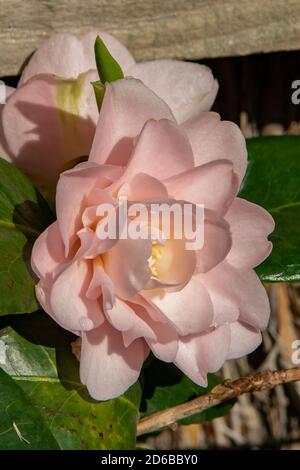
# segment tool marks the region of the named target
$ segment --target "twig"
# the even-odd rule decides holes
[[[143,419],[138,423],[137,432],[138,436],[159,430],[166,427],[170,426],[180,420],[191,416],[202,411],[237,397],[245,393],[269,390],[279,385],[300,380],[300,367],[296,368],[284,370],[258,372],[251,376],[239,379],[232,382],[226,381],[221,385],[217,385],[208,393],[183,404],[178,405],[156,413],[149,416]]]

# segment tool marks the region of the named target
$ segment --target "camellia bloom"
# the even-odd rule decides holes
[[[205,112],[178,125],[169,106],[139,80],[128,78],[107,85],[89,161],[63,173],[59,179],[56,198],[57,220],[37,240],[32,251],[32,267],[40,280],[36,289],[38,299],[45,310],[63,327],[79,334],[82,339],[80,377],[94,399],[105,400],[118,396],[137,380],[142,366],[150,350],[161,360],[174,363],[196,383],[206,387],[208,372],[216,372],[227,359],[240,357],[254,350],[261,342],[261,329],[266,327],[269,316],[269,302],[265,291],[253,269],[269,255],[272,246],[267,237],[274,227],[273,218],[261,207],[236,197],[247,163],[245,140],[236,124],[221,121],[217,113]],[[118,208],[124,195],[130,201],[142,202],[178,200],[204,205],[204,246],[199,250],[187,251],[183,239],[159,242],[148,239],[101,239],[99,228],[102,220],[99,210],[102,204],[109,203]]]
[[[50,38],[36,51],[23,71],[18,88],[10,97],[5,105],[0,108],[0,156],[10,161],[26,173],[40,189],[53,192],[60,173],[89,155],[99,115],[91,82],[99,79],[94,56],[94,41],[99,34],[113,56],[117,60],[125,74],[139,78],[165,100],[172,110],[177,120],[181,122],[203,111],[209,110],[216,96],[218,86],[209,68],[202,65],[173,60],[154,61],[137,64],[131,54],[118,40],[107,34],[93,31],[86,34],[80,38],[67,34],[57,34]]]

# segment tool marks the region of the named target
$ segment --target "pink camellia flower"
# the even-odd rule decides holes
[[[36,51],[23,71],[18,87],[0,111],[0,156],[12,162],[28,175],[41,190],[53,192],[60,173],[89,155],[99,115],[91,82],[98,80],[94,55],[94,41],[99,34],[112,55],[119,63],[125,74],[141,79],[161,97],[171,108],[179,123],[203,111],[209,110],[216,96],[218,86],[209,68],[202,65],[173,60],[160,60],[137,64],[128,50],[116,39],[108,34],[94,31],[86,34],[80,38],[67,34],[57,34],[50,38]]]
[[[141,368],[150,350],[162,361],[172,362],[201,387],[207,385],[207,373],[217,371],[227,359],[240,357],[254,350],[261,342],[260,330],[266,327],[269,316],[269,302],[265,291],[253,269],[267,257],[273,247],[266,237],[274,228],[273,218],[261,207],[236,197],[247,163],[245,141],[238,127],[231,122],[222,122],[216,113],[205,112],[179,125],[168,105],[138,79],[126,78],[107,85],[89,161],[63,173],[59,179],[56,198],[57,220],[37,240],[32,251],[32,267],[40,280],[36,288],[37,296],[43,308],[63,327],[79,334],[82,340],[80,376],[93,398],[101,400],[111,399],[121,394],[138,379]],[[201,249],[188,251],[183,239],[172,238],[163,242],[146,239],[104,239],[99,229],[104,221],[99,208],[108,203],[118,208],[124,195],[128,200],[147,204],[175,200],[204,205],[204,243]]]

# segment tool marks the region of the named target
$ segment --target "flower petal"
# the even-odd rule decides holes
[[[91,71],[79,76],[78,80],[66,80],[50,75],[38,75],[16,90],[9,98],[1,113],[3,133],[7,158],[30,177],[39,188],[53,191],[59,175],[63,171],[74,164],[80,158],[89,155],[98,117],[98,111],[90,82],[96,78]]]
[[[274,229],[274,221],[272,217],[266,210],[259,206],[242,199],[236,198],[225,217],[230,225],[232,236],[232,247],[227,258],[228,262],[240,270],[248,270],[257,266],[267,258],[272,249],[272,243],[266,238]]]
[[[237,178],[233,170],[232,162],[225,160],[217,160],[194,168],[165,180],[164,183],[168,191],[170,196],[176,196],[176,199],[181,199],[198,204],[203,204],[205,208],[210,209],[222,214],[225,213],[232,201],[238,189],[238,183]]]
[[[188,136],[193,150],[195,162],[195,166],[202,165],[211,161],[223,159],[230,160],[233,164],[234,172],[238,175],[240,184],[244,176],[247,165],[247,152],[245,140],[238,126],[232,122],[220,120],[220,116],[216,113],[208,112],[184,122],[182,126]]]
[[[173,292],[169,292],[165,290],[159,289],[151,291],[143,291],[142,296],[151,304],[158,308],[162,313],[176,329],[180,335],[186,335],[204,331],[212,324],[213,316],[213,307],[209,296],[203,285],[194,276],[185,287],[179,291]]]
[[[204,274],[197,275],[197,277],[204,285],[209,293],[212,290],[229,301],[234,303],[239,309],[240,313],[240,320],[256,328],[263,329],[267,326],[270,313],[270,307],[266,291],[253,269],[246,272],[242,272],[236,269],[225,260],[212,270]]]
[[[150,119],[167,119],[174,120],[173,116],[167,105],[155,94],[140,81],[132,78],[116,81],[106,85],[106,89],[94,140],[90,156],[90,161],[95,161],[100,164],[107,163],[126,166],[134,145],[134,139],[140,133],[146,122]]]
[[[62,267],[66,262],[64,254],[64,245],[59,230],[57,220],[47,228],[38,238],[35,242],[32,250],[31,263],[32,268],[37,275],[41,278],[49,275],[53,277],[56,270]]]
[[[176,124],[169,120],[161,120],[158,121],[150,120],[146,123],[138,139],[123,176],[123,180],[129,180],[139,173],[145,173],[160,180],[163,180],[172,176],[193,168],[194,164],[192,149],[186,136]]]
[[[91,31],[80,37],[65,33],[59,33],[52,36],[48,39],[38,48],[29,61],[23,72],[20,80],[20,84],[24,84],[29,79],[37,74],[46,73],[68,78],[77,78],[78,75],[91,69],[96,69],[94,50],[94,45],[97,35],[99,35],[112,55],[117,61],[124,71],[133,66],[135,62],[129,51],[114,37],[106,33],[94,31]]]
[[[136,64],[128,70],[127,74],[139,79],[165,101],[170,107],[178,123],[180,123],[204,111],[208,111],[211,107],[215,99],[218,89],[218,85],[209,68],[205,66],[194,63],[175,60],[155,60]]]
[[[208,272],[225,259],[226,256],[230,250],[231,246],[231,236],[229,224],[224,219],[216,217],[214,213],[210,211],[205,211],[204,232],[203,247],[197,251],[197,257],[196,272]]]
[[[80,367],[80,376],[82,383],[86,385],[91,396],[97,400],[106,400],[115,398],[124,393],[138,378],[144,361],[147,354],[147,349],[144,340],[137,340],[126,348],[123,343],[121,334],[106,322],[101,327],[88,332],[82,333],[82,345]]]
[[[90,330],[97,327],[103,323],[104,318],[99,300],[87,299],[86,292],[90,283],[91,277],[91,271],[89,268],[89,262],[83,261],[78,261],[68,266],[56,279],[53,284],[50,295],[50,304],[54,314],[58,318],[60,323],[66,328],[72,330],[81,331]]]
[[[215,372],[221,368],[227,357],[230,344],[230,329],[228,324],[225,324],[208,332],[198,335],[190,335],[180,339],[178,350],[174,363],[181,370],[193,381],[201,386],[206,387],[207,385],[207,372]]]
[[[151,240],[135,239],[120,239],[110,251],[106,252],[103,256],[104,269],[112,280],[115,286],[117,295],[125,299],[129,299],[146,286],[150,277],[150,272],[148,264],[148,260],[151,254],[152,249]]]
[[[262,340],[262,336],[260,331],[253,328],[243,323],[239,322],[235,322],[230,324],[231,334],[230,346],[227,359],[235,359],[251,353],[259,346]]]
[[[65,246],[67,256],[70,246],[77,238],[76,232],[82,227],[82,214],[85,208],[87,198],[92,198],[94,194],[94,189],[97,189],[97,203],[114,203],[110,195],[100,189],[110,185],[112,180],[117,179],[121,173],[120,167],[105,165],[100,166],[94,163],[87,162],[73,169],[63,173],[60,177],[57,185],[56,200],[56,208],[59,227]],[[91,199],[89,204],[94,205],[95,201]]]
[[[158,200],[162,201],[168,199],[168,193],[163,183],[162,183],[157,179],[144,173],[139,173],[134,176],[132,180],[128,183],[125,182],[119,191],[118,196],[126,197],[130,201],[143,201],[152,200],[150,201]]]
[[[165,322],[165,319],[161,313],[154,307],[148,303],[139,295],[137,295],[131,304],[135,312],[136,316],[143,320],[143,324],[136,323],[132,329],[123,332],[123,337],[125,345],[131,344],[135,339],[143,336],[155,356],[162,360],[169,362],[174,361],[178,346],[178,336],[173,326]],[[149,329],[145,331],[145,322]]]

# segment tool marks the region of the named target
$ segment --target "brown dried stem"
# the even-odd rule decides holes
[[[178,405],[156,413],[149,416],[143,419],[138,423],[137,432],[138,436],[159,430],[163,428],[168,427],[180,420],[188,417],[207,409],[238,397],[243,394],[248,393],[269,390],[279,385],[300,380],[300,367],[296,368],[284,370],[258,372],[251,376],[232,381],[225,381],[224,384],[216,386],[208,393],[183,404]]]

